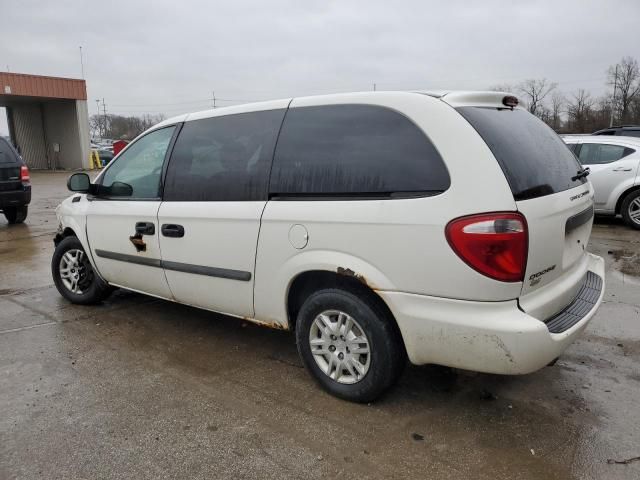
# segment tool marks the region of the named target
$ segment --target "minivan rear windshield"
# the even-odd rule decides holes
[[[477,107],[458,107],[457,111],[474,127],[492,151],[507,178],[515,200],[526,200],[564,191],[586,183],[585,177],[572,180],[582,168],[575,156],[553,130],[535,116],[524,110],[520,109]]]

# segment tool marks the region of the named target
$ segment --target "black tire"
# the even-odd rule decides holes
[[[357,402],[372,402],[387,390],[399,379],[406,362],[406,356],[402,340],[392,320],[376,302],[348,291],[339,289],[325,289],[314,293],[307,298],[299,311],[296,326],[296,340],[299,353],[305,366],[319,384],[328,392],[342,399]],[[351,384],[340,383],[326,374],[315,360],[310,343],[310,332],[317,316],[326,311],[341,311],[352,317],[359,325],[369,341],[370,360],[368,369],[362,378]],[[344,372],[348,373],[345,366]]]
[[[57,245],[52,258],[51,266],[53,279],[56,287],[60,294],[72,303],[85,305],[99,303],[109,296],[113,289],[95,273],[81,243],[77,237],[73,236],[67,236]],[[82,251],[82,258],[79,262],[78,277],[78,285],[80,288],[80,293],[73,292],[65,284],[61,276],[60,270],[62,257],[69,251]]]
[[[27,216],[28,212],[28,208],[27,204],[22,206],[12,207],[8,207],[4,208],[3,212],[9,224],[16,224],[23,223]]]
[[[631,217],[632,212],[640,212],[640,190],[636,190],[628,194],[624,199],[621,205],[621,213],[624,220],[627,225],[635,229],[640,229],[640,217],[636,221]]]

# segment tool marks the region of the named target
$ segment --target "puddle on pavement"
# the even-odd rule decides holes
[[[624,249],[618,249],[616,250],[609,250],[608,252],[615,260],[614,268],[624,274],[633,276],[640,277],[640,253],[635,252]]]

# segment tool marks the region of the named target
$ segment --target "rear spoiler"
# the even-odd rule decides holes
[[[515,95],[509,92],[483,91],[451,91],[447,92],[418,92],[438,98],[454,107],[473,106],[499,108],[523,108],[518,104],[520,103]]]

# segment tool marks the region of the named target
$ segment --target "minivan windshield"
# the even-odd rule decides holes
[[[515,201],[526,200],[564,191],[586,183],[586,177],[573,179],[582,168],[575,156],[553,130],[535,116],[522,109],[475,107],[459,107],[455,109],[473,126],[487,144],[504,172],[513,194]]]

